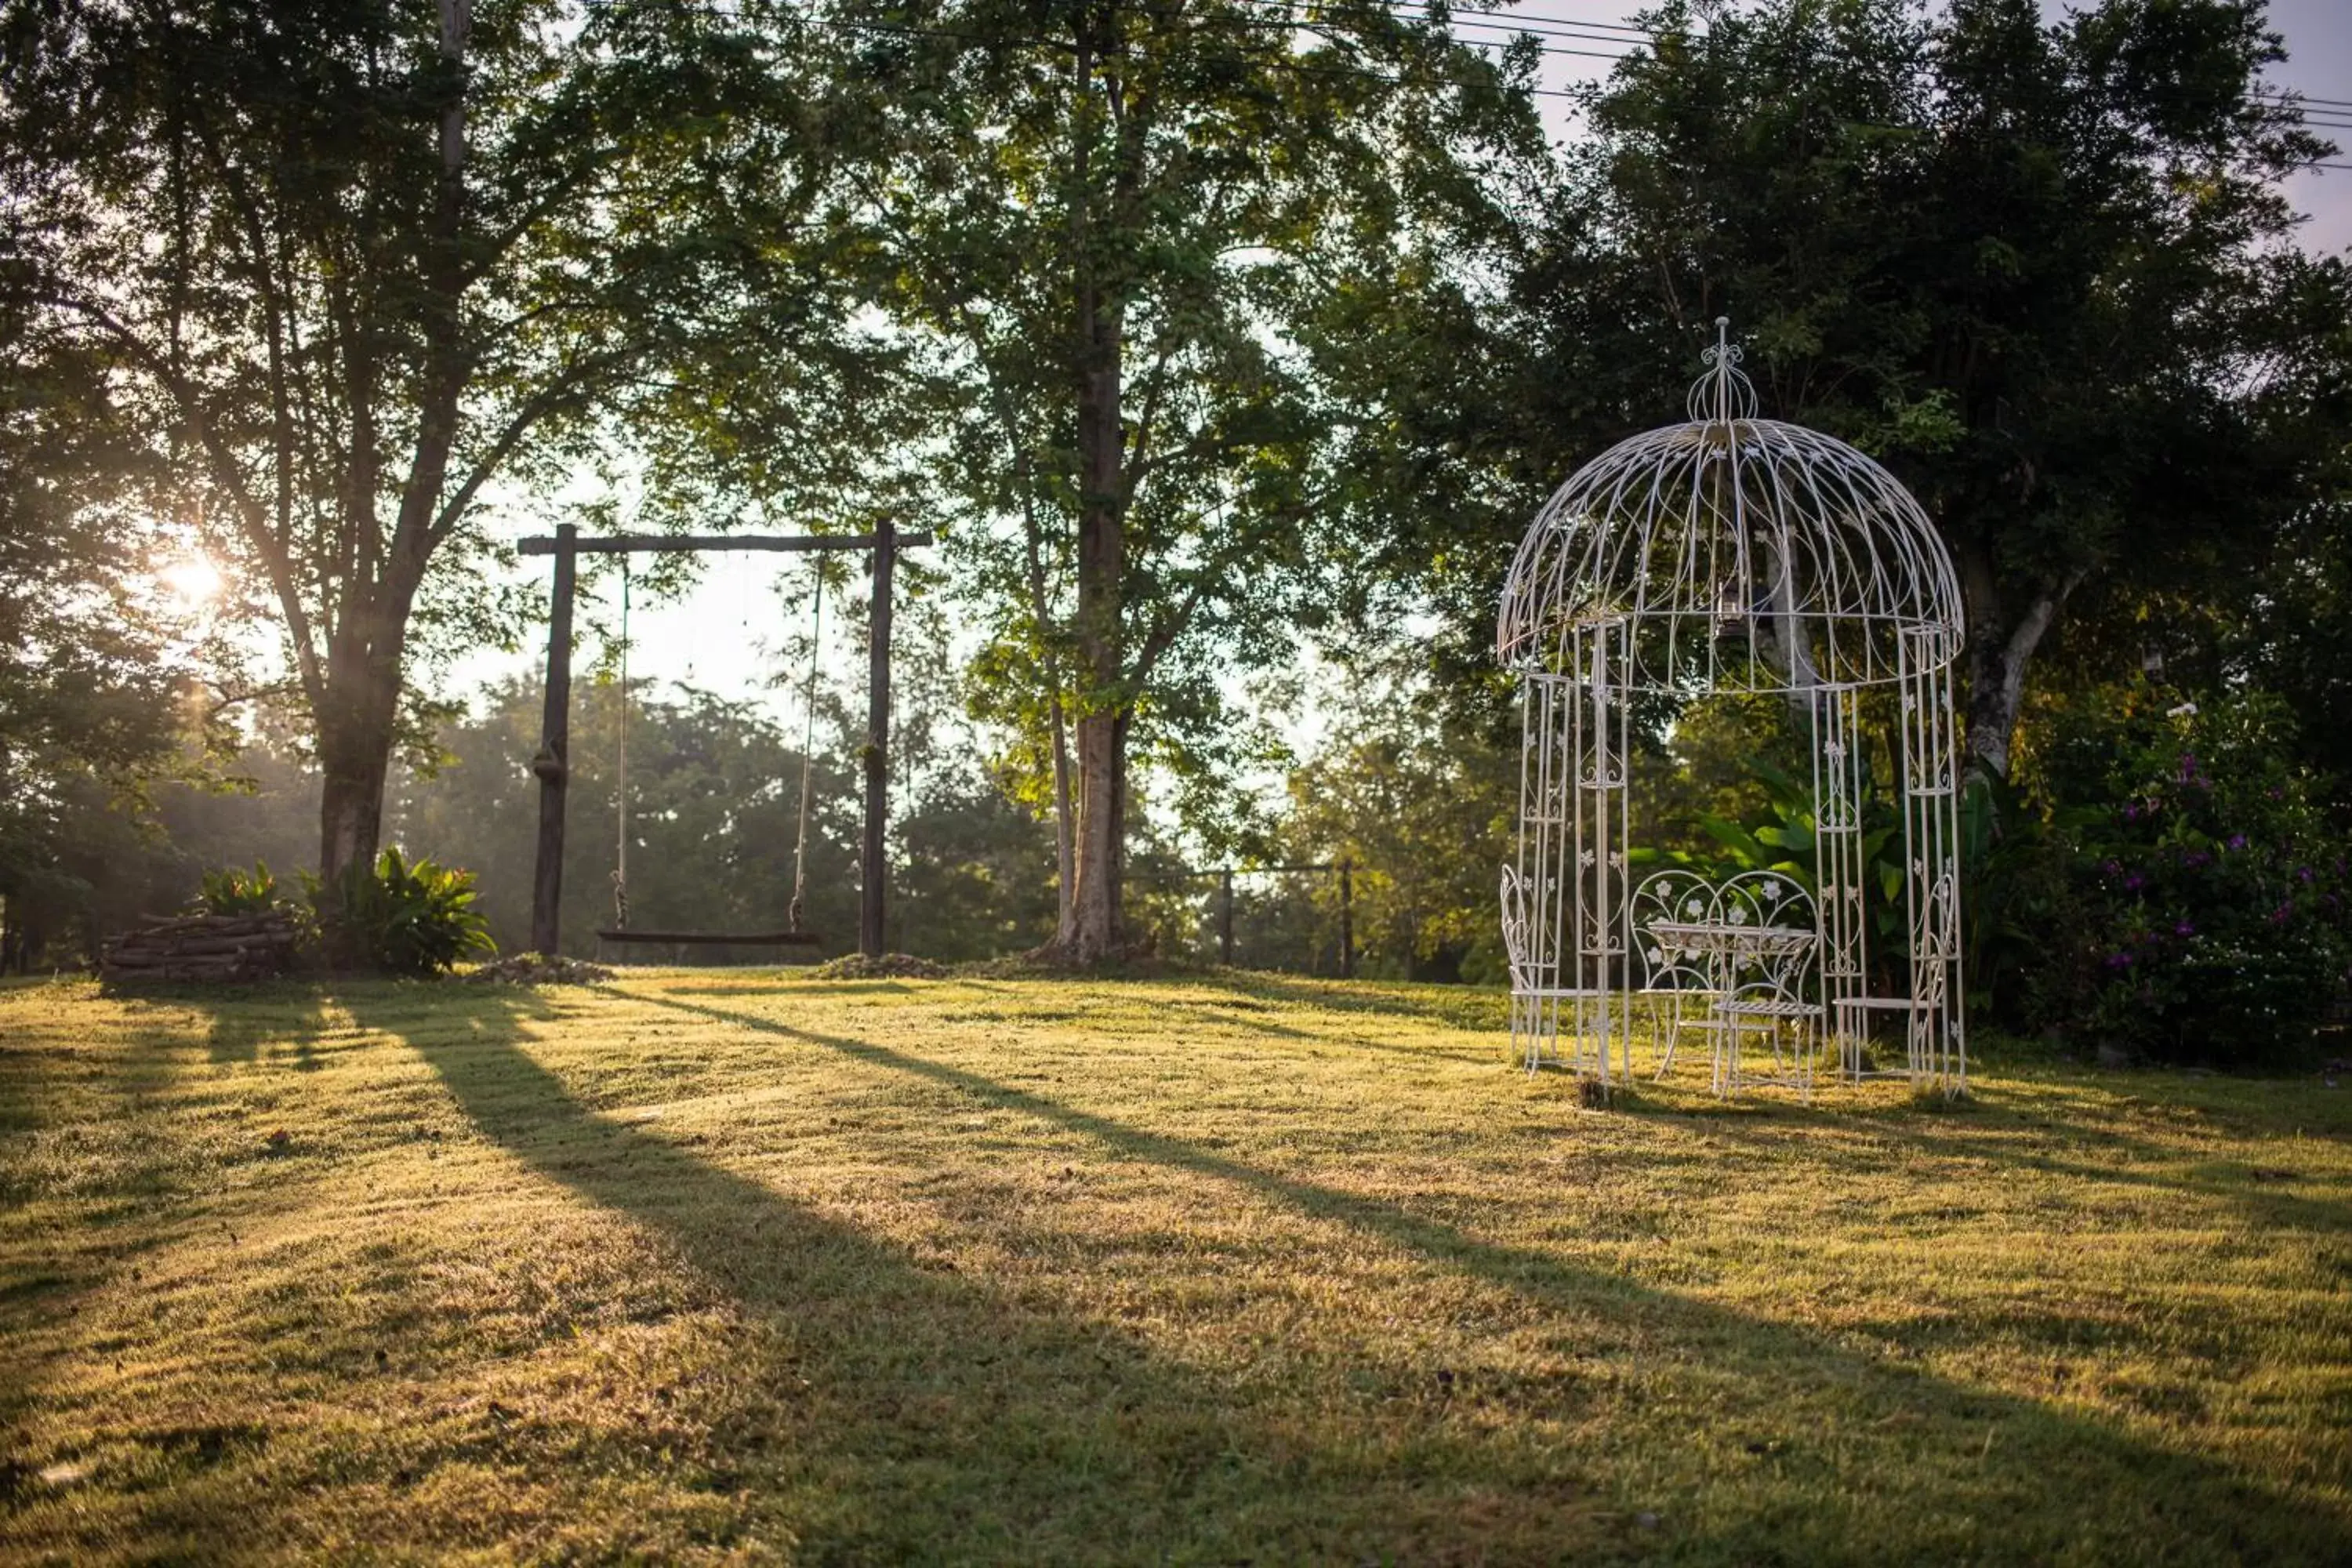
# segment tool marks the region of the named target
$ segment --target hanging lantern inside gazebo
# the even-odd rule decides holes
[[[1503,871],[1503,926],[1513,981],[1513,1037],[1531,1068],[1554,1059],[1605,1082],[1632,1074],[1637,1023],[1666,1069],[1687,1042],[1704,1041],[1718,1091],[1766,1079],[1810,1091],[1816,1058],[1834,1045],[1850,1077],[1871,1073],[1874,1020],[1901,1029],[1904,1074],[1957,1091],[1966,1073],[1960,992],[1957,747],[1950,669],[1963,644],[1959,589],[1946,549],[1913,497],[1877,463],[1830,436],[1757,416],[1755,396],[1722,320],[1684,423],[1628,438],[1580,469],[1542,507],[1518,549],[1503,595],[1496,646],[1523,686],[1523,779],[1517,859]],[[1811,863],[1714,877],[1692,867],[1644,868],[1634,856],[1628,780],[1634,727],[1717,696],[1776,697],[1810,742]],[[1899,788],[1900,926],[1873,938],[1865,909],[1864,795],[1873,776]]]

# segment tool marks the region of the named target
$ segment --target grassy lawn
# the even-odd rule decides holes
[[[1918,1106],[1895,1089],[1717,1106],[1693,1076],[1603,1112],[1580,1109],[1570,1082],[1506,1067],[1492,996],[1287,981],[829,983],[699,971],[546,993],[390,984],[121,1001],[64,984],[0,990],[0,1554],[13,1561],[203,1558],[1066,1562],[2347,1562],[2352,1551],[2352,1093],[2294,1082],[1983,1067],[1969,1107]]]

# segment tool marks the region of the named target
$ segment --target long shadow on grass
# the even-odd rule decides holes
[[[1155,998],[1154,1013],[1179,1013],[1196,1017],[1237,1035],[1258,1035],[1297,1040],[1327,1050],[1375,1052],[1406,1057],[1430,1063],[1444,1062],[1480,1067],[1499,1059],[1502,1052],[1486,1047],[1444,1047],[1392,1045],[1337,1029],[1323,1031],[1275,1023],[1229,1005]],[[1459,1029],[1468,1027],[1456,1020],[1450,1021],[1438,1013],[1425,1016]]]
[[[590,1109],[523,1047],[532,1024],[522,1003],[496,995],[446,1000],[429,1018],[393,1012],[375,1024],[419,1051],[480,1131],[545,1177],[655,1232],[762,1324],[731,1347],[719,1381],[752,1394],[700,1413],[713,1433],[708,1450],[679,1456],[716,1489],[787,1502],[768,1522],[792,1531],[809,1561],[1234,1561],[1258,1552],[1286,1562],[1433,1553],[1427,1531],[1454,1517],[1445,1484],[1417,1501],[1409,1484],[1390,1494],[1400,1509],[1380,1520],[1349,1505],[1377,1479],[1298,1436],[1269,1436],[1211,1376],[1161,1360],[1116,1328],[1006,1297],[695,1155],[652,1126],[612,1120]],[[1522,1533],[1572,1534],[1579,1503],[1559,1498],[1523,1510]],[[728,1017],[711,1008],[677,1005],[696,1016]]]
[[[77,1331],[57,1332],[65,1320],[79,1318],[87,1293],[135,1274],[143,1260],[186,1241],[185,1201],[212,1170],[188,1154],[185,1129],[192,1102],[201,1102],[214,1086],[184,1081],[200,1048],[195,1027],[204,1023],[214,1064],[235,1058],[216,1048],[230,1020],[250,1011],[254,989],[176,985],[138,986],[103,995],[59,989],[52,1007],[119,1007],[123,1017],[87,1035],[64,1016],[33,1020],[28,1040],[0,1051],[0,1135],[28,1154],[33,1132],[50,1129],[86,1152],[82,1159],[34,1174],[19,1167],[0,1186],[0,1208],[45,1198],[72,1215],[71,1224],[44,1213],[39,1223],[56,1228],[57,1243],[38,1267],[0,1282],[0,1340],[16,1359],[0,1385],[0,1447],[21,1411],[32,1409],[68,1363],[89,1352]],[[261,993],[280,1005],[296,994],[280,986]],[[308,1017],[319,1016],[316,997],[292,1004]],[[0,1484],[0,1510],[9,1501]]]
[[[2352,1205],[2339,1200],[2310,1198],[2258,1183],[2251,1169],[2245,1181],[2221,1179],[2179,1168],[2229,1163],[2179,1144],[2169,1144],[2040,1110],[2030,1116],[2005,1109],[1980,1089],[1976,1106],[1963,1110],[1920,1108],[1851,1112],[1779,1102],[1750,1116],[1726,1115],[1706,1120],[1708,1136],[1769,1155],[1778,1147],[1771,1127],[1801,1125],[1839,1132],[1861,1132],[1880,1137],[1932,1159],[1983,1160],[2002,1167],[2089,1184],[2106,1184],[2231,1205],[2244,1221],[2269,1231],[2341,1232],[2352,1228]],[[2033,1145],[2062,1140],[2096,1146],[2146,1165],[2175,1167],[2170,1172],[2101,1164]],[[1844,1143],[1816,1149],[1830,1163],[1883,1169],[1883,1152]],[[2301,1178],[2289,1171],[2267,1178],[2281,1183]],[[2228,1136],[2250,1140],[2259,1133],[2239,1129]]]
[[[1406,1016],[1459,1029],[1486,1030],[1507,1027],[1508,995],[1500,988],[1305,979],[1271,971],[1236,970],[1223,972],[1221,977],[1241,993],[1336,1011],[1367,1011]]]
[[[299,1070],[313,1070],[320,1065],[316,1052],[316,1037],[326,1023],[326,992],[318,982],[278,981],[251,988],[236,1006],[220,1006],[213,996],[195,990],[184,999],[203,1007],[212,1015],[206,1042],[208,1058],[215,1064],[258,1060],[265,1047],[283,1045],[291,1052],[291,1064]]]
[[[2342,1517],[2273,1491],[2259,1478],[2158,1446],[2046,1405],[1937,1378],[1904,1363],[1874,1359],[1813,1332],[1568,1264],[1542,1251],[1491,1242],[1391,1202],[1280,1174],[958,1068],[887,1047],[661,995],[633,994],[633,1000],[778,1037],[966,1091],[1097,1141],[1114,1153],[1227,1182],[1517,1294],[1532,1310],[1558,1315],[1562,1336],[1596,1333],[1601,1357],[1675,1370],[1691,1378],[1694,1405],[1727,1373],[1743,1385],[1746,1404],[1771,1410],[1786,1436],[1810,1451],[1801,1461],[1828,1467],[1831,1494],[1864,1498],[1924,1461],[1947,1490],[1899,1525],[1841,1508],[1829,1518],[1791,1516],[1789,1493],[1761,1485],[1751,1506],[1709,1541],[1683,1546],[1740,1560],[1902,1559],[1910,1555],[2040,1561],[2065,1550],[2105,1560],[2142,1559],[2157,1539],[2174,1561],[2325,1560],[2352,1552],[2352,1526]],[[1896,1487],[1889,1507],[1918,1510],[1924,1500]],[[1717,1508],[1738,1479],[1736,1459],[1717,1484]],[[1714,1447],[1725,1435],[1694,1433],[1692,1441]]]

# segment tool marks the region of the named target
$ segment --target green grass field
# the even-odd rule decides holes
[[[1918,1104],[1894,1088],[1719,1106],[1691,1079],[1588,1111],[1566,1078],[1507,1067],[1492,994],[1266,979],[855,983],[672,970],[585,991],[387,984],[119,1001],[76,984],[0,990],[0,1554],[13,1561],[245,1559],[1504,1563],[1636,1558],[1735,1563],[2352,1562],[2352,1093],[2291,1082],[1980,1065],[1969,1105]]]

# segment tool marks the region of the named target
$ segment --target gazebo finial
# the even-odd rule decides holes
[[[1714,320],[1717,333],[1717,343],[1702,352],[1702,361],[1708,368],[1692,387],[1686,405],[1689,418],[1696,423],[1722,423],[1756,417],[1759,404],[1751,383],[1738,367],[1744,357],[1742,349],[1728,339],[1729,316],[1718,316]]]

